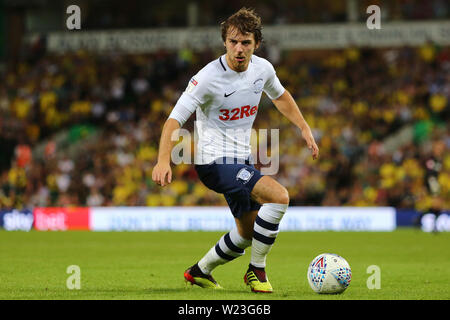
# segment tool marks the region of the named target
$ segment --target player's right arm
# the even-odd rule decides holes
[[[171,158],[171,151],[175,142],[172,139],[173,133],[181,127],[178,121],[172,118],[168,118],[163,127],[160,142],[157,163],[152,172],[152,180],[160,186],[164,186],[172,182],[172,173],[170,164]]]
[[[171,159],[171,152],[177,139],[172,139],[174,132],[182,127],[190,117],[197,107],[205,104],[209,96],[209,91],[207,83],[204,78],[207,72],[201,72],[191,79],[186,89],[177,102],[168,118],[164,124],[161,136],[158,155],[157,163],[152,172],[152,180],[161,186],[165,186],[172,182],[172,173],[170,165]]]

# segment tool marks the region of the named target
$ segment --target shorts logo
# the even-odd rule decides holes
[[[254,174],[254,172],[249,172],[246,168],[242,168],[238,173],[236,177],[236,180],[242,180],[244,184],[246,184]]]

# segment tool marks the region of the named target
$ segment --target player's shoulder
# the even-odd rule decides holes
[[[221,78],[223,74],[223,70],[220,69],[221,67],[220,61],[216,59],[207,64],[194,75],[189,82],[187,91],[193,94],[208,95],[212,95],[220,90],[220,86],[222,82],[220,78]]]
[[[273,70],[274,68],[271,62],[268,60],[262,57],[260,57],[256,55],[252,55],[252,63],[253,63],[258,67],[270,70]]]
[[[204,81],[213,80],[217,78],[222,76],[224,71],[223,66],[223,57],[219,57],[205,65],[194,77],[200,79]]]

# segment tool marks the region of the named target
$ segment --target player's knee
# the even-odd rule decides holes
[[[275,192],[273,192],[269,198],[264,202],[271,203],[286,204],[288,205],[290,200],[288,191],[287,190],[285,187],[281,187],[280,189]]]
[[[279,199],[277,203],[286,204],[288,205],[290,200],[289,195],[289,193],[286,188],[283,187],[280,192]]]
[[[288,205],[290,200],[289,198],[289,194],[286,188],[271,178],[266,176],[264,176],[256,185],[252,193],[253,198],[260,204],[269,203],[273,203],[284,204]]]

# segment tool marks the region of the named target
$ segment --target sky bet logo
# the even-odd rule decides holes
[[[8,231],[30,231],[33,225],[33,214],[28,210],[21,211],[15,210],[10,211],[5,211],[4,213],[0,212],[0,225],[3,225],[3,228]]]

